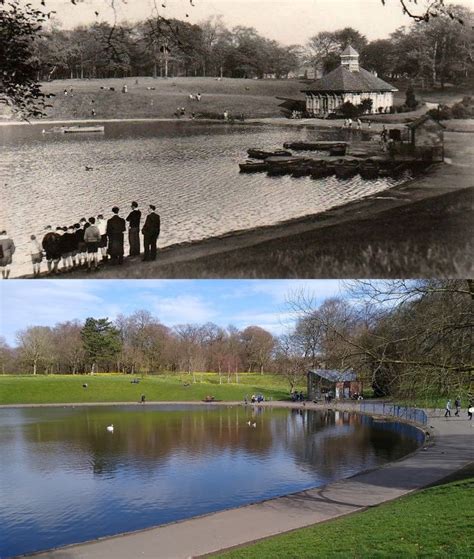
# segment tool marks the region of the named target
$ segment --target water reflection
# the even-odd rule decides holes
[[[403,428],[346,413],[264,409],[255,414],[253,407],[155,406],[143,408],[127,407],[0,410],[0,523],[6,536],[0,543],[0,556],[4,557],[154,525],[268,498],[324,484],[400,457],[416,448],[417,441]],[[113,435],[106,431],[106,426],[112,422],[115,428]],[[256,429],[246,423],[251,419],[257,423]]]
[[[264,174],[239,174],[238,163],[245,158],[248,147],[258,147],[269,150],[281,147],[285,141],[311,141],[317,139],[339,139],[346,131],[330,129],[271,127],[251,125],[237,126],[204,124],[196,122],[151,122],[129,123],[105,123],[105,135],[68,135],[50,132],[53,125],[44,125],[0,127],[0,140],[3,144],[0,165],[3,198],[7,203],[0,206],[0,223],[12,232],[17,246],[12,275],[30,272],[27,244],[31,233],[40,234],[46,225],[70,225],[80,218],[103,213],[109,216],[111,207],[117,205],[128,210],[131,200],[137,199],[144,208],[149,203],[157,204],[163,223],[160,246],[211,237],[233,231],[268,225],[321,211],[386,189],[397,183],[394,179],[387,178],[365,181],[358,176],[348,181],[340,181],[334,177],[317,180],[306,177],[297,180],[290,177],[269,178]],[[94,168],[90,173],[85,170],[86,166]]]

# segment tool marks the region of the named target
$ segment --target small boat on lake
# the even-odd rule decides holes
[[[340,179],[348,179],[354,176],[358,173],[359,169],[359,161],[355,160],[346,159],[342,159],[335,162],[334,166],[336,177]]]
[[[320,141],[316,142],[288,142],[284,144],[284,149],[291,149],[297,151],[330,151],[334,149],[346,149],[348,145],[347,142],[335,141]]]
[[[345,144],[340,144],[342,145],[335,146],[329,150],[329,155],[332,156],[344,156],[346,155],[347,147]]]
[[[104,125],[98,125],[96,126],[77,126],[61,127],[61,131],[66,134],[77,133],[104,133],[105,129]]]
[[[266,151],[254,148],[250,148],[247,152],[249,157],[253,159],[257,159],[262,160],[266,159],[269,157],[287,156],[292,156],[291,152],[283,150],[277,150],[273,152]]]
[[[240,170],[243,173],[247,173],[264,172],[268,170],[268,164],[264,161],[247,161],[244,163],[239,164]]]
[[[330,164],[323,160],[315,161],[312,165],[310,174],[312,179],[319,179],[324,178],[330,176],[334,174],[334,166]]]
[[[268,176],[279,176],[287,174],[292,174],[295,170],[303,165],[303,164],[308,162],[308,159],[303,157],[271,157],[265,160],[268,166]]]
[[[380,172],[379,166],[376,162],[369,159],[360,162],[359,171],[360,176],[364,179],[376,179],[379,175],[379,170]]]

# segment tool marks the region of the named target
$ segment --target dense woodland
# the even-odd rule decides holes
[[[473,68],[474,58],[472,26],[459,24],[459,20],[470,22],[473,12],[455,5],[452,9],[459,19],[432,18],[429,22],[413,22],[408,26],[398,30],[387,39],[370,42],[355,29],[347,28],[338,31],[317,33],[307,44],[286,46],[262,36],[253,28],[239,26],[228,29],[221,18],[213,17],[196,25],[177,20],[151,19],[133,24],[122,23],[112,27],[104,22],[65,31],[52,22],[37,38],[34,49],[38,74],[41,80],[59,78],[99,78],[133,76],[218,76],[245,78],[272,76],[282,78],[304,75],[310,67],[326,73],[339,65],[339,55],[349,43],[360,53],[362,66],[386,77],[401,76],[425,80],[427,84],[452,82],[458,83],[468,79]]]
[[[120,372],[132,374],[162,374],[172,372],[188,373],[191,380],[199,372],[213,372],[229,376],[244,372],[273,372],[287,378],[290,387],[301,381],[309,368],[318,367],[342,370],[354,369],[366,383],[373,386],[377,395],[447,394],[454,389],[468,389],[474,378],[472,351],[474,285],[472,281],[429,281],[353,282],[346,298],[332,298],[316,305],[309,293],[296,293],[289,295],[288,305],[295,314],[294,328],[278,337],[255,325],[240,330],[232,326],[223,328],[214,324],[183,324],[170,328],[144,309],[129,316],[119,316],[113,321],[103,318],[89,318],[85,322],[75,321],[60,323],[53,327],[33,326],[17,333],[17,346],[9,347],[3,340],[0,345],[0,369],[3,373],[40,374],[88,374],[100,372]]]

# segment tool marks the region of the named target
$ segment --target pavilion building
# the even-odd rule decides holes
[[[306,95],[306,112],[311,116],[325,117],[334,112],[348,101],[355,105],[359,105],[364,99],[372,99],[372,113],[388,113],[393,105],[393,93],[398,91],[394,86],[382,80],[372,73],[359,66],[359,54],[349,45],[341,55],[341,63],[339,67],[312,83],[307,90],[303,91]]]

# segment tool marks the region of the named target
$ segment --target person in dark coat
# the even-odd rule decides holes
[[[57,233],[53,231],[50,225],[45,228],[45,234],[42,241],[42,246],[45,252],[47,261],[48,272],[49,274],[53,273],[58,274],[58,266],[61,256],[61,237]]]
[[[128,239],[129,237],[129,256],[136,256],[140,255],[140,240],[139,235],[140,227],[141,213],[138,209],[138,202],[131,202],[131,208],[132,210],[125,220],[129,223]]]
[[[106,229],[108,240],[108,252],[111,258],[113,264],[117,264],[123,264],[124,246],[124,233],[126,229],[126,223],[124,219],[118,215],[120,211],[118,207],[112,208],[113,217],[107,221],[107,229]]]
[[[8,279],[10,274],[10,267],[12,263],[12,258],[15,251],[15,246],[13,241],[7,234],[7,230],[0,231],[0,267],[2,274],[2,279]]]
[[[150,205],[146,220],[142,230],[144,237],[144,256],[143,261],[156,260],[157,248],[157,242],[160,232],[160,217],[156,212],[156,208],[154,205]]]

